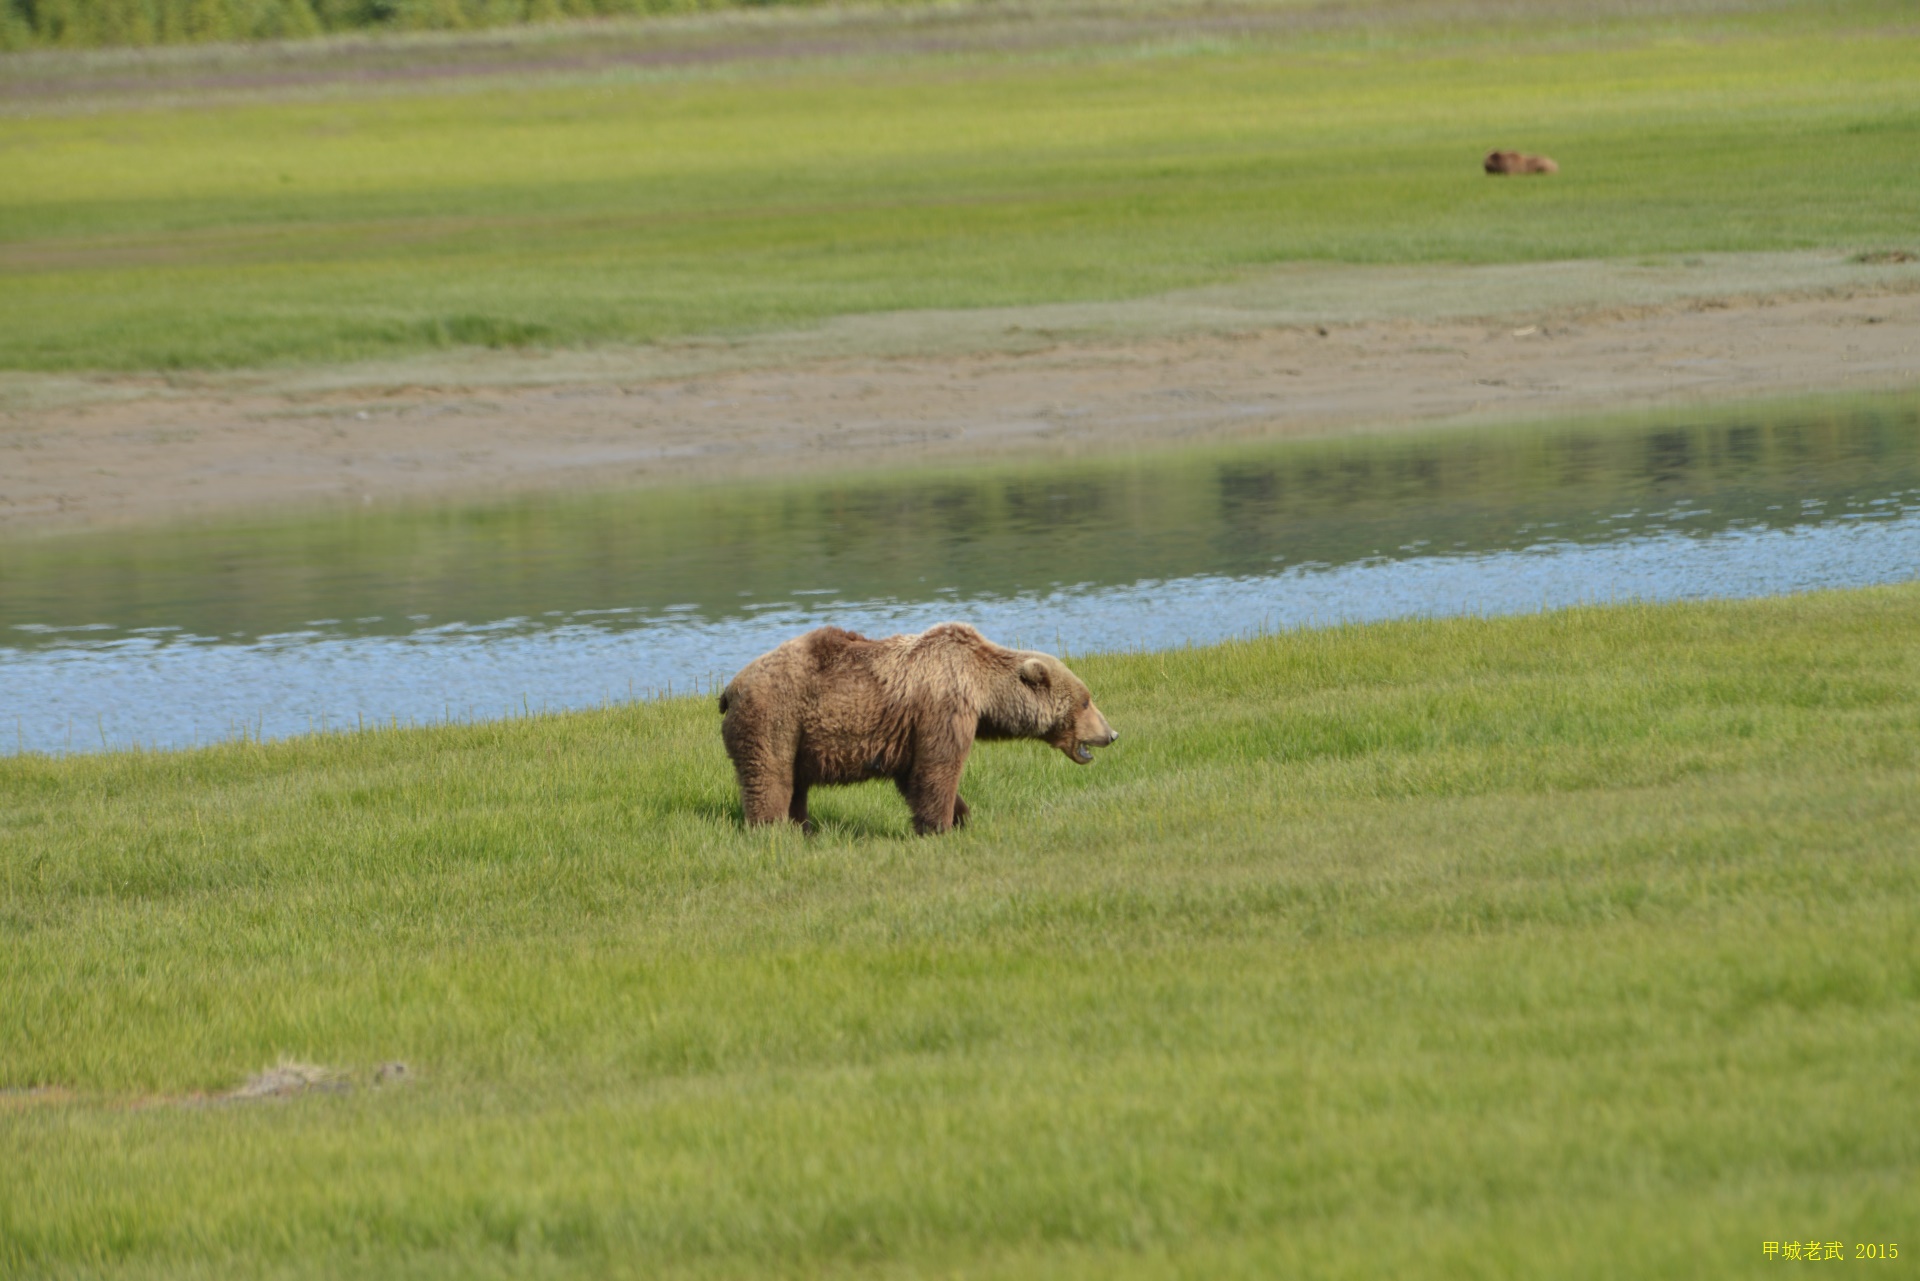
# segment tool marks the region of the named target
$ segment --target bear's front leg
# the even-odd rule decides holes
[[[970,811],[966,802],[956,792],[954,801],[953,818],[953,827],[958,828],[966,824]]]
[[[961,769],[959,765],[934,764],[929,766],[917,766],[908,774],[896,778],[896,784],[912,811],[914,829],[917,835],[941,834],[957,825],[960,808],[957,786]]]
[[[913,756],[904,774],[896,776],[896,783],[912,810],[917,835],[944,833],[965,819],[966,808],[958,795],[958,784],[972,746],[978,717],[970,714],[953,716],[922,725],[915,737]]]

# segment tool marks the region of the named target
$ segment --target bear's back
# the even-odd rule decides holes
[[[921,632],[874,639],[837,626],[823,626],[793,638],[754,660],[731,681],[721,700],[722,712],[743,697],[760,704],[774,703],[795,708],[804,721],[829,723],[885,715],[890,719],[926,707],[950,710],[977,707],[989,673],[1007,654],[965,623],[943,623]]]

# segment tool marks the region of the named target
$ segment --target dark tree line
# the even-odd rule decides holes
[[[615,16],[808,2],[804,0],[0,0],[0,48],[132,46],[220,41],[296,38],[352,31],[460,29],[601,16]]]

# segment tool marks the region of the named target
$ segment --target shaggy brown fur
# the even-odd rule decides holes
[[[1483,162],[1484,171],[1490,175],[1553,174],[1558,172],[1558,164],[1549,157],[1516,152],[1495,150],[1488,153]]]
[[[1090,747],[1110,745],[1117,737],[1078,678],[1052,655],[998,647],[965,623],[945,623],[920,633],[873,640],[843,629],[824,627],[795,638],[754,660],[731,681],[720,697],[723,741],[738,774],[747,824],[792,820],[808,827],[808,788],[891,777],[912,810],[916,833],[937,833],[965,823],[969,810],[956,789],[974,740],[1027,738],[1045,741],[1082,765],[1091,760]]]

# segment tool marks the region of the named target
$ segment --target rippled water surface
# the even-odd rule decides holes
[[[1911,396],[1685,418],[1199,450],[1183,454],[838,482],[632,493],[403,509],[0,543],[0,688],[5,749],[58,751],[203,742],[241,732],[273,736],[373,720],[427,721],[586,705],[669,689],[704,688],[791,633],[828,621],[879,634],[965,617],[999,640],[1070,651],[1169,646],[1315,623],[1415,615],[1516,612],[1585,601],[1755,595],[1902,580],[1920,574],[1920,399]]]

